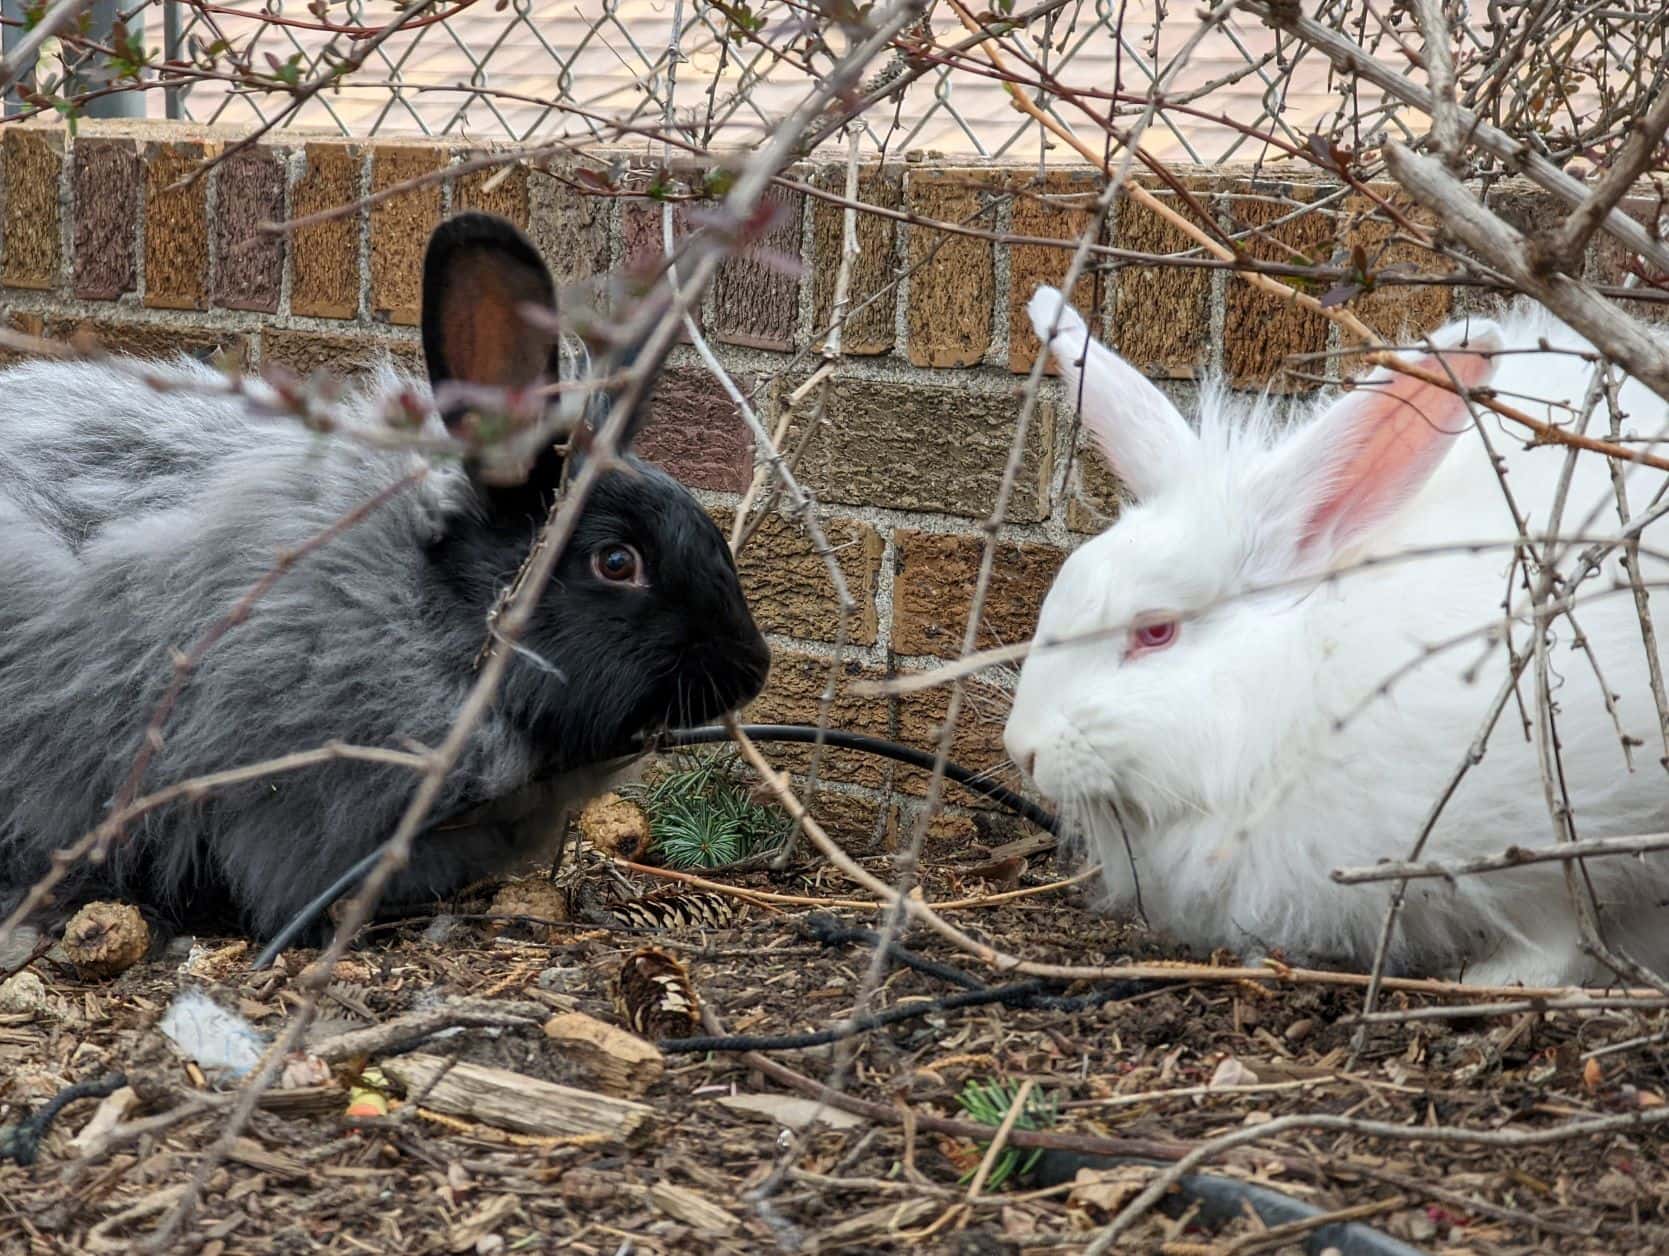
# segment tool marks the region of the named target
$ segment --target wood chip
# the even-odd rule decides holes
[[[456,1254],[476,1249],[481,1240],[492,1234],[521,1208],[519,1198],[513,1194],[503,1194],[489,1201],[451,1229],[447,1241],[447,1249]]]
[[[251,1138],[238,1138],[228,1153],[228,1159],[281,1179],[304,1179],[311,1176],[310,1170],[300,1162],[290,1157],[270,1151]]]
[[[734,1233],[741,1225],[739,1219],[721,1207],[694,1191],[664,1182],[656,1182],[648,1191],[650,1201],[667,1214],[704,1234],[724,1236]]]
[[[651,1043],[625,1030],[580,1012],[557,1013],[544,1023],[544,1033],[605,1094],[629,1098],[639,1098],[661,1077],[664,1065],[660,1051]]]
[[[628,1142],[652,1130],[657,1112],[647,1105],[545,1081],[510,1071],[424,1054],[412,1054],[383,1060],[382,1070],[427,1108],[449,1115],[471,1119],[496,1128],[546,1137],[588,1135]]]
[[[80,1155],[103,1140],[108,1133],[122,1123],[141,1103],[133,1087],[123,1086],[103,1099],[92,1117],[70,1142],[67,1149],[71,1154]]]
[[[804,1097],[769,1094],[723,1096],[717,1100],[719,1106],[742,1115],[766,1119],[793,1130],[801,1130],[813,1121],[831,1129],[853,1128],[865,1124],[864,1118]]]

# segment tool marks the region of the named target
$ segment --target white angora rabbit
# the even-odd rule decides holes
[[[1485,744],[1478,740],[1512,667],[1503,633],[1521,660],[1533,655],[1532,587],[1543,575],[1514,562],[1515,527],[1503,479],[1538,550],[1556,506],[1567,446],[1528,446],[1525,429],[1419,379],[1381,369],[1286,425],[1268,407],[1206,388],[1195,428],[1139,373],[1094,339],[1056,290],[1041,288],[1029,303],[1031,322],[1051,347],[1086,428],[1138,502],[1069,558],[1046,600],[1005,733],[1008,752],[1092,845],[1116,911],[1142,910],[1152,927],[1202,952],[1223,945],[1249,955],[1279,949],[1292,962],[1369,965],[1384,925],[1388,884],[1337,885],[1330,870],[1404,857],[1473,745],[1486,747],[1444,806],[1421,858],[1450,863],[1557,841],[1537,753],[1535,663],[1527,664]],[[1578,839],[1669,829],[1669,791],[1641,627],[1618,547],[1579,583],[1592,542],[1621,533],[1608,458],[1579,454],[1559,522],[1557,599],[1574,599],[1574,618],[1554,614],[1545,625],[1561,779]],[[1583,948],[1559,862],[1413,883],[1389,953],[1392,970],[1490,983],[1570,984],[1611,977]],[[1498,323],[1475,319],[1450,324],[1408,361],[1567,427],[1580,415],[1599,368],[1591,345],[1538,310],[1518,309]],[[1669,853],[1586,860],[1606,942],[1662,972],[1669,968]],[[1665,405],[1631,379],[1619,392],[1629,431],[1655,436],[1664,426]],[[1643,515],[1664,483],[1659,470],[1624,465],[1631,511]],[[1621,727],[1642,746],[1630,771],[1593,662],[1614,694]],[[1641,570],[1658,606],[1669,565],[1642,553]],[[1610,412],[1602,402],[1589,419],[1590,436],[1610,435]]]

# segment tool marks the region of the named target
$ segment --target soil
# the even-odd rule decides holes
[[[941,1008],[939,1001],[966,991],[950,974],[890,965],[870,1010],[926,1010],[835,1044],[764,1050],[766,1063],[737,1051],[667,1052],[640,1101],[652,1110],[629,1139],[505,1128],[519,1116],[439,1112],[437,1098],[390,1089],[386,1115],[348,1116],[363,1069],[414,1051],[595,1092],[598,1073],[543,1032],[539,1017],[571,1010],[623,1027],[635,1013],[617,1005],[616,982],[629,956],[649,945],[682,963],[712,1026],[754,1038],[830,1030],[851,1015],[873,948],[813,935],[809,907],[749,908],[729,922],[706,901],[696,923],[607,928],[488,920],[483,896],[446,905],[451,914],[376,926],[337,968],[307,1040],[311,1048],[425,1009],[443,1018],[459,999],[503,1005],[510,1023],[380,1044],[367,1058],[295,1059],[226,1152],[228,1081],[187,1060],[158,1027],[179,992],[196,987],[270,1038],[302,1000],[310,951],[290,951],[267,973],[251,972],[252,949],[234,939],[178,939],[113,978],[89,979],[48,954],[0,988],[0,1126],[18,1122],[68,1086],[119,1072],[134,1092],[119,1142],[86,1153],[71,1143],[101,1104],[85,1097],[62,1110],[27,1167],[0,1158],[0,1252],[59,1253],[133,1250],[164,1223],[196,1171],[209,1167],[199,1201],[163,1249],[209,1255],[298,1253],[918,1251],[981,1254],[1082,1250],[1156,1170],[1127,1163],[1040,1188],[1032,1153],[1000,1149],[992,1164],[1011,1176],[969,1196],[985,1146],[928,1128],[934,1118],[969,1120],[957,1098],[969,1082],[1030,1083],[1055,1114],[1047,1129],[1172,1149],[1291,1114],[1328,1114],[1400,1126],[1527,1132],[1603,1115],[1650,1114],[1665,1103],[1664,1014],[1639,1010],[1529,1013],[1379,1024],[1353,1057],[1359,990],[1231,982],[1145,983],[1097,1006],[1090,986],[1055,989],[1065,1003]],[[1373,1136],[1358,1130],[1293,1130],[1214,1160],[1207,1171],[1264,1185],[1433,1253],[1619,1253],[1669,1250],[1669,1184],[1662,1127],[1646,1126],[1507,1149]],[[1054,962],[1105,964],[1176,954],[1134,927],[1096,917],[1070,888],[957,913],[956,922],[1003,949]],[[1271,1231],[1253,1214],[1217,1221],[1173,1195],[1120,1239],[1117,1251],[1173,1253],[1305,1252],[1310,1235]],[[926,892],[935,901],[1048,883],[1060,875],[1045,862],[1001,865],[997,883],[979,876],[982,851],[929,852]],[[816,898],[852,895],[829,869],[807,866],[716,875],[739,885]],[[804,1079],[836,1080],[860,1106],[796,1136],[807,1109],[783,1068]],[[901,941],[914,954],[986,983],[1006,982],[930,934],[912,930]],[[856,929],[875,927],[873,912],[823,912]],[[884,877],[892,864],[881,854],[864,862]],[[1387,1009],[1417,1009],[1420,1000],[1394,996]],[[638,890],[664,890],[667,883],[635,876]]]

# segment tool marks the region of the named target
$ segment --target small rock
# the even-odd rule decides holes
[[[1310,1018],[1302,1018],[1291,1023],[1284,1032],[1284,1037],[1288,1043],[1296,1045],[1302,1042],[1310,1036],[1314,1029],[1314,1020]]]
[[[0,1011],[36,1013],[44,1009],[48,1001],[48,994],[45,982],[36,974],[28,970],[18,973],[0,984]]]
[[[108,978],[118,975],[143,959],[150,949],[151,941],[150,929],[137,909],[128,904],[113,902],[94,902],[85,906],[73,916],[66,927],[62,943],[63,955],[83,977]]]

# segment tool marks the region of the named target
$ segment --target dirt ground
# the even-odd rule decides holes
[[[759,1037],[828,1031],[849,1014],[873,950],[811,928],[812,907],[748,908],[734,921],[703,899],[683,914],[722,923],[618,928],[495,923],[478,914],[485,899],[451,905],[459,914],[377,927],[335,972],[308,1046],[333,1043],[332,1062],[296,1058],[205,1183],[198,1206],[166,1248],[215,1256],[243,1253],[921,1251],[980,1254],[1081,1250],[1154,1171],[1141,1165],[1085,1170],[1067,1155],[998,1149],[991,1165],[1027,1169],[969,1196],[984,1144],[930,1127],[969,1119],[956,1099],[968,1081],[1030,1082],[1056,1114],[1047,1130],[1177,1154],[1178,1147],[1289,1114],[1330,1114],[1399,1125],[1531,1132],[1585,1117],[1653,1112],[1669,1090],[1657,1013],[1595,1011],[1411,1021],[1376,1027],[1360,1057],[1350,1061],[1357,990],[1206,982],[1111,988],[1118,997],[1063,986],[1029,1005],[939,1006],[970,987],[955,974],[891,964],[874,1007],[926,1010],[830,1046],[650,1054],[603,1083],[593,1060],[547,1037],[542,1018],[572,1010],[620,1026],[615,986],[628,955],[650,945],[685,965],[697,996],[726,1034]],[[110,980],[85,979],[47,956],[0,988],[0,1126],[16,1122],[69,1085],[120,1072],[135,1093],[114,1142],[71,1145],[101,1105],[87,1097],[63,1109],[28,1167],[0,1160],[0,1252],[133,1251],[165,1218],[226,1127],[225,1090],[169,1044],[158,1023],[181,988],[196,986],[270,1036],[300,1000],[309,951],[288,952],[276,970],[253,974],[241,942],[187,938]],[[1378,1138],[1356,1130],[1296,1130],[1216,1159],[1209,1172],[1270,1187],[1428,1252],[1624,1253],[1669,1250],[1668,1182],[1662,1134],[1646,1127],[1510,1149]],[[1073,889],[958,912],[956,922],[1005,949],[1053,962],[1110,963],[1162,954],[1151,938],[1089,914]],[[1291,1234],[1244,1214],[1222,1222],[1174,1197],[1121,1238],[1117,1250],[1184,1254],[1321,1251],[1313,1225]],[[368,1065],[392,1074],[409,1052],[516,1074],[498,1106],[460,1107],[435,1085],[350,1119],[348,1084]],[[625,1137],[544,1128],[533,1078],[588,1090],[646,1088]],[[985,851],[931,852],[926,890],[936,901],[1047,883],[1060,875],[1047,859],[995,881],[975,874]],[[378,1030],[406,1013],[437,1016],[485,1001],[504,1009],[504,1024],[421,1037],[390,1030],[373,1049],[340,1057],[345,1033]],[[852,894],[832,872],[807,863],[792,873],[736,873],[735,884],[816,898]],[[792,1130],[811,1108],[794,1089],[842,1067],[856,1112],[834,1110],[799,1141]],[[982,982],[1004,982],[933,936],[914,930],[902,942],[914,954]],[[859,930],[876,924],[872,912],[824,912]]]

